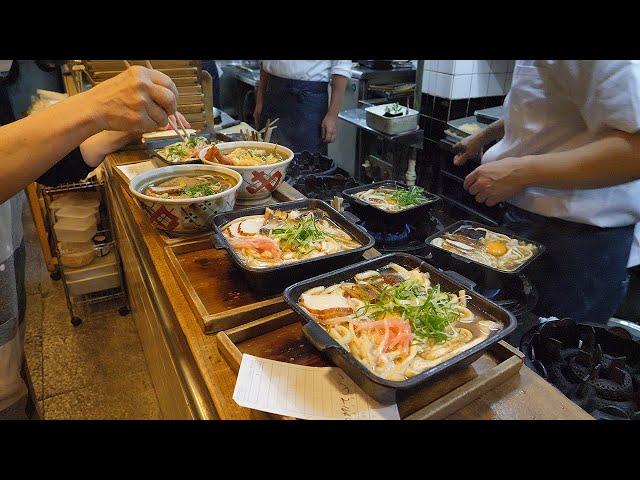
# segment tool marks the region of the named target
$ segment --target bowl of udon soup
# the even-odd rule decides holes
[[[290,149],[278,144],[254,141],[240,141],[238,142],[227,142],[209,146],[200,151],[200,158],[204,164],[215,165],[223,165],[239,173],[242,177],[243,181],[238,193],[238,200],[246,202],[266,199],[276,190],[284,178],[288,167],[293,159],[294,154]]]
[[[232,210],[235,204],[236,194],[242,183],[242,176],[231,169],[218,165],[177,165],[154,169],[135,176],[131,181],[129,187],[132,194],[155,227],[164,231],[181,234],[195,233],[212,230],[211,218],[216,214]]]

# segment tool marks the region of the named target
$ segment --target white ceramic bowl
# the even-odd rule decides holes
[[[275,191],[285,176],[288,167],[294,156],[293,152],[290,149],[278,144],[254,141],[240,141],[236,142],[227,142],[216,144],[221,153],[226,153],[238,148],[262,148],[268,150],[272,150],[277,146],[277,152],[286,159],[274,164],[258,166],[240,166],[224,165],[227,167],[241,174],[243,181],[242,185],[238,192],[238,199],[241,201],[254,201],[266,199]],[[200,158],[205,164],[212,165],[221,165],[206,160],[205,156],[210,147],[209,146],[200,151]]]
[[[129,187],[131,193],[145,212],[153,225],[158,229],[174,233],[194,233],[211,230],[212,226],[210,219],[215,214],[232,210],[235,204],[237,192],[242,184],[242,176],[231,169],[218,165],[177,165],[153,169],[135,176],[130,182]],[[204,174],[216,172],[223,173],[235,179],[237,183],[227,190],[213,195],[189,199],[166,199],[144,195],[141,190],[151,183],[156,183],[172,177],[183,175],[190,175],[195,173]]]

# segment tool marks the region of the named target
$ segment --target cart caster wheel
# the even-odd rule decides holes
[[[121,306],[118,311],[120,315],[121,316],[125,316],[129,314],[130,312],[129,308],[125,306]]]
[[[82,324],[82,319],[76,316],[73,316],[71,320],[72,325],[77,327],[78,326],[81,324]]]
[[[50,278],[55,281],[57,281],[61,279],[61,275],[60,271],[57,270],[51,273],[50,274]]]

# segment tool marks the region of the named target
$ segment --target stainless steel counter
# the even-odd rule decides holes
[[[247,70],[236,65],[226,65],[222,64],[221,67],[224,73],[242,82],[255,88],[258,86],[260,73],[259,69],[251,69]]]

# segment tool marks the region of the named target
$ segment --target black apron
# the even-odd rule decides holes
[[[321,124],[328,110],[328,82],[320,82],[286,79],[269,74],[264,96],[263,107],[259,121],[260,128],[264,127],[267,119],[273,120],[279,117],[278,128],[273,131],[270,141],[287,147],[296,153],[306,150],[313,153],[326,153],[326,144],[322,141]]]

